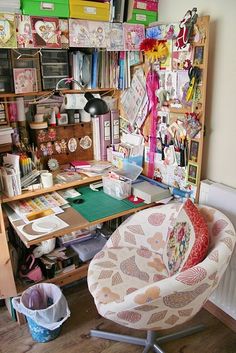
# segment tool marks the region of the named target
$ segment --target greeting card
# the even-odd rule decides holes
[[[131,50],[138,51],[141,43],[145,38],[145,26],[141,24],[134,24],[124,23],[123,25],[124,45],[124,49],[127,50]]]
[[[34,47],[33,42],[32,30],[31,27],[30,16],[22,15],[16,15],[16,24],[17,40],[17,44],[18,48],[30,48]]]
[[[110,41],[109,43],[108,50],[121,51],[125,50],[124,49],[123,34],[123,27],[122,23],[110,23],[110,33],[109,37]]]
[[[37,80],[36,69],[30,68],[25,68],[23,69],[19,68],[15,68],[13,69],[14,81],[15,89],[15,93],[21,93],[36,92],[38,88],[37,87]]]
[[[172,69],[175,70],[188,70],[192,63],[193,59],[193,51],[192,46],[189,45],[191,44],[187,44],[185,48],[181,49],[177,49],[177,48],[174,42],[173,43],[172,62]]]
[[[6,13],[5,14],[1,13],[0,13],[0,48],[17,48],[16,33],[15,20],[15,16],[14,14]]]
[[[66,49],[69,48],[69,24],[68,19],[59,19],[59,29],[61,33],[61,42],[62,48]]]
[[[168,49],[168,55],[164,61],[160,61],[160,69],[163,70],[171,70],[172,58],[172,40],[167,40],[166,43],[166,45]]]
[[[38,47],[43,48],[41,47],[52,48],[61,48],[61,34],[59,28],[59,22],[58,18],[48,17],[31,17],[31,23],[33,38],[34,47]]]
[[[178,34],[179,30],[179,24],[177,23],[172,23],[168,24],[163,24],[147,28],[146,31],[146,37],[160,40],[167,40],[176,38]]]
[[[192,102],[192,101],[187,102],[186,99],[186,95],[189,85],[189,78],[188,71],[184,70],[177,72],[177,97],[182,104],[182,105],[187,106],[191,106]]]
[[[75,19],[69,18],[69,41],[70,47],[86,47],[103,48],[107,48],[110,42],[109,37],[109,23],[105,22],[91,21]]]

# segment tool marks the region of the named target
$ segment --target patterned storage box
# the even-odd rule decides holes
[[[45,1],[37,0],[22,0],[22,13],[24,14],[37,16],[54,17],[62,17],[66,18],[69,17],[69,5],[68,0],[49,0]]]
[[[109,21],[110,13],[110,3],[108,2],[104,2],[106,3],[92,1],[74,0],[70,0],[70,17],[90,20],[101,21]]]

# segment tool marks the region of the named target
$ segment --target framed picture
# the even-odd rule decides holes
[[[198,177],[198,165],[194,163],[190,162],[188,164],[188,173],[187,178],[188,182],[194,185],[198,184],[197,183]]]
[[[199,142],[195,140],[191,140],[190,145],[189,156],[189,160],[197,163],[198,161],[199,146]]]
[[[14,68],[13,71],[15,89],[15,93],[22,93],[37,92],[38,88],[37,85],[37,80],[36,69],[34,68]]]

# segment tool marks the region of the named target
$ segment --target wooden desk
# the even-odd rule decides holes
[[[17,234],[28,249],[33,245],[37,244],[44,240],[59,237],[70,232],[85,228],[117,218],[134,213],[157,204],[152,204],[147,204],[120,212],[112,214],[106,217],[90,222],[87,220],[75,210],[71,207],[66,208],[64,212],[57,216],[69,224],[69,226],[57,231],[29,241],[16,227],[25,223],[22,220],[11,222]],[[3,217],[0,220],[0,239],[2,238],[1,244],[2,248],[0,254],[0,265],[1,269],[0,274],[0,298],[14,296],[20,293],[31,285],[23,285],[18,279],[14,279],[6,233]],[[94,177],[88,177],[82,180],[71,182],[69,183],[57,184],[50,188],[37,190],[33,192],[26,192],[22,194],[11,198],[4,196],[1,197],[0,211],[1,213],[1,204],[6,204],[14,201],[33,197],[47,193],[60,190],[92,183],[101,179],[101,175]],[[46,282],[54,283],[60,286],[68,284],[87,276],[88,262],[69,272],[60,274],[53,278],[43,281]]]

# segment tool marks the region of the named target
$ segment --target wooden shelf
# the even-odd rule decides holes
[[[0,199],[2,204],[3,203],[7,203],[15,201],[33,197],[47,193],[60,190],[83,185],[95,182],[101,180],[101,175],[97,176],[91,177],[86,177],[83,179],[74,181],[67,183],[59,183],[54,185],[53,187],[40,189],[33,191],[26,191],[19,195],[13,197],[9,197],[5,195],[2,195]]]
[[[85,263],[73,270],[59,274],[56,276],[50,279],[45,279],[41,281],[44,283],[52,283],[56,285],[61,286],[67,285],[81,279],[86,278],[88,269],[89,263]],[[26,284],[28,285],[23,284],[19,279],[16,284],[18,294],[21,294],[23,291],[32,286],[32,283]]]
[[[12,144],[1,144],[0,147],[0,153],[9,152],[11,152],[12,148]]]
[[[35,245],[45,240],[46,240],[62,236],[81,229],[85,229],[90,227],[99,223],[103,223],[113,219],[132,214],[144,209],[156,206],[156,202],[151,204],[146,204],[139,207],[135,207],[124,211],[112,214],[106,217],[95,220],[91,222],[85,219],[81,214],[71,207],[66,208],[63,213],[56,215],[61,219],[68,224],[68,227],[63,228],[57,231],[44,235],[32,240],[28,240],[17,228],[18,226],[26,224],[22,221],[14,221],[12,225],[13,225],[16,233],[28,249],[33,245]]]
[[[53,90],[49,91],[41,91],[37,92],[21,93],[18,94],[14,93],[2,93],[0,94],[0,98],[10,98],[26,96],[42,96],[47,95],[53,92]],[[82,94],[86,92],[93,92],[95,93],[111,91],[118,90],[114,88],[96,88],[94,89],[75,90],[71,89],[72,90],[64,89],[59,91],[64,94],[68,93],[81,94]]]

